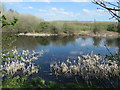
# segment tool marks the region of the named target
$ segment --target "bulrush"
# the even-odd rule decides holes
[[[68,58],[67,60],[67,63],[70,64],[71,64],[71,62]]]
[[[96,55],[92,56],[96,59],[94,60],[100,60],[99,56]]]
[[[85,79],[87,78],[88,79],[95,78],[99,79],[97,78],[106,78],[104,79],[112,77],[114,77],[112,78],[116,77],[120,78],[120,66],[117,61],[115,61],[107,60],[106,58],[102,58],[101,56],[101,58],[97,55],[89,54],[91,55],[84,55],[80,57],[79,55],[78,58],[76,61],[72,62],[71,62],[68,58],[66,62],[62,62],[61,64],[51,64],[50,67],[51,71],[56,74],[59,75],[66,75],[66,74],[70,76],[73,75],[79,75]],[[63,73],[60,73],[61,72]]]
[[[56,75],[59,74],[63,73],[61,71],[61,69],[57,64],[56,62],[54,69]]]
[[[61,69],[63,74],[66,74],[68,70],[68,69],[67,65],[63,62],[61,64]]]
[[[6,76],[10,74],[14,74],[13,75],[17,73],[19,71],[20,71],[24,74],[30,74],[37,73],[38,71],[37,65],[36,67],[32,62],[33,60],[37,60],[39,56],[40,57],[43,53],[43,50],[41,54],[41,50],[40,52],[34,52],[36,51],[31,52],[28,50],[23,50],[20,55],[20,51],[19,53],[17,49],[16,49],[9,52],[7,52],[2,55],[2,59],[7,61],[3,61],[1,67],[0,66],[0,71],[4,72],[2,76],[4,76],[2,77]],[[11,57],[10,55],[11,52]]]
[[[70,72],[75,75],[77,75],[78,74],[80,69],[79,68],[79,67],[75,65],[71,65],[70,68]]]

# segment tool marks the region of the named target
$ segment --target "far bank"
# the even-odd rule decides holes
[[[22,36],[20,35],[29,36],[86,36],[97,37],[110,38],[116,38],[120,37],[120,34],[117,32],[109,32],[111,31],[99,32],[95,33],[88,31],[83,31],[79,32],[76,32],[71,34],[61,33],[57,34],[47,33],[19,33],[18,35]]]

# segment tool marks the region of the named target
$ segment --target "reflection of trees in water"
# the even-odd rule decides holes
[[[88,37],[83,36],[83,37],[80,38],[85,41]]]
[[[101,38],[93,37],[93,45],[95,46],[99,46],[100,43],[102,39]]]
[[[120,38],[117,38],[117,43],[119,50],[119,56],[120,54]],[[120,59],[120,58],[119,57],[119,59]]]
[[[78,37],[74,36],[58,36],[44,37],[34,37],[28,36],[30,37],[26,36],[21,36],[19,37],[12,37],[12,40],[17,39],[15,40],[17,41],[13,43],[13,46],[17,46],[17,48],[28,49],[33,49],[37,47],[38,45],[45,46],[52,44],[54,46],[64,46],[68,44],[68,43],[72,43],[76,41],[74,40]],[[115,38],[111,39],[106,39],[106,44],[111,47],[119,47],[120,49],[120,38],[115,39]],[[102,39],[102,38],[93,37],[93,45],[95,46],[99,46]],[[10,43],[11,41],[11,40],[7,40],[7,42],[4,41],[2,42],[3,46],[7,43]],[[85,37],[80,37],[81,39],[85,41],[87,39],[91,37],[87,37],[83,36]],[[5,36],[9,36],[9,34],[3,34],[3,38]]]
[[[117,44],[120,49],[120,38],[117,38]]]
[[[105,39],[106,40],[106,44],[111,47],[116,47],[120,48],[120,38],[109,38]],[[104,38],[93,37],[93,45],[95,46],[99,46],[101,42],[102,39],[103,41]]]
[[[113,39],[106,39],[106,44],[111,47],[116,47],[116,45],[119,49],[120,47],[120,38],[115,38],[117,39],[111,38]]]
[[[13,47],[14,46],[16,46],[18,48],[31,49],[35,48],[38,44],[37,40],[32,37],[33,38],[29,37],[22,36],[14,38],[17,40],[12,44],[12,47],[7,47],[7,49],[9,49]],[[9,43],[9,41],[5,41],[5,43],[3,40],[4,44],[2,45]],[[13,37],[12,39],[14,39]]]
[[[36,39],[33,37],[32,37],[21,36],[17,38],[17,40],[14,44],[14,46],[18,47],[16,48],[20,48],[27,49],[25,48],[29,49],[32,49],[39,45]]]
[[[16,42],[13,43],[13,46],[17,46],[17,48],[29,49],[33,49],[39,45],[44,46],[50,45],[51,44],[55,46],[60,46],[68,44],[70,42],[74,42],[76,38],[77,37],[71,36],[67,36],[61,37],[63,36],[58,36],[44,37],[32,37],[28,36],[30,37],[26,36],[19,36],[21,37],[16,37]]]
[[[2,49],[10,48],[14,46],[12,46],[15,41],[17,37],[17,35],[16,37],[14,32],[8,33],[10,32],[5,32],[3,33],[2,31]],[[10,45],[10,46],[9,47],[9,45]]]
[[[75,41],[76,37],[72,36],[63,36],[65,37],[59,36],[60,37],[55,36],[57,37],[51,37],[52,39],[51,40],[52,44],[56,46],[60,46],[64,45],[64,46],[71,42],[71,43]]]

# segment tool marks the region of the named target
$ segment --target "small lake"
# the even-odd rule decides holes
[[[48,81],[50,80],[52,81],[56,81],[60,83],[67,82],[74,82],[74,79],[73,79],[69,77],[66,78],[62,77],[57,77],[53,75],[50,75],[50,72],[49,67],[50,63],[56,62],[61,61],[59,62],[65,61],[69,58],[74,60],[75,59],[80,55],[82,54],[86,54],[91,53],[92,50],[94,54],[107,55],[105,54],[110,55],[110,54],[107,50],[105,46],[105,44],[107,45],[109,49],[112,53],[120,48],[120,40],[119,38],[115,38],[109,39],[95,37],[79,36],[67,36],[61,37],[63,36],[59,36],[41,37],[21,36],[16,38],[17,41],[14,43],[14,47],[15,46],[20,50],[26,49],[33,50],[37,51],[44,50],[46,51],[43,56],[38,59],[40,60],[34,61],[35,64],[40,65],[40,68],[39,73],[34,76],[35,77],[39,76],[44,79]]]

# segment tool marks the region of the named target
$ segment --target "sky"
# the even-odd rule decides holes
[[[11,9],[15,10],[20,13],[25,14],[31,14],[47,21],[63,20],[72,21],[95,21],[93,20],[100,21],[116,21],[113,19],[108,19],[111,18],[111,17],[107,11],[100,9],[96,9],[101,7],[98,7],[100,6],[94,4],[89,0],[63,0],[65,1],[59,0],[4,0],[6,1],[2,1],[6,7],[7,9]],[[113,0],[109,0],[111,1]]]

